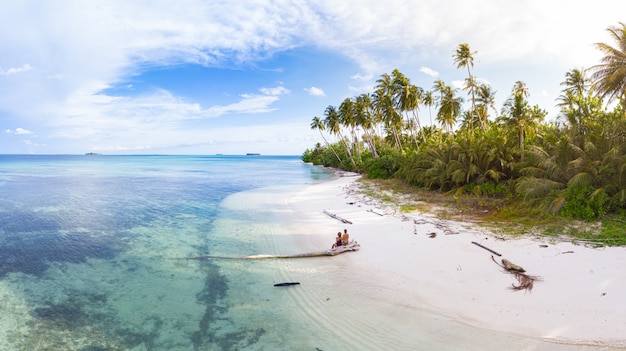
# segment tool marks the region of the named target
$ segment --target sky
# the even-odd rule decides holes
[[[603,42],[614,45],[606,29],[626,20],[626,1],[620,0],[384,0],[174,0],[118,0],[96,1],[74,0],[24,0],[0,2],[0,154],[83,154],[90,151],[106,154],[232,154],[299,155],[323,140],[319,132],[310,128],[314,116],[322,118],[327,105],[338,106],[344,99],[373,91],[377,78],[397,68],[416,85],[430,91],[436,78],[458,88],[467,75],[467,69],[457,69],[452,58],[458,45],[466,42],[475,53],[472,74],[496,91],[496,106],[499,111],[516,81],[525,81],[530,93],[529,102],[549,111],[548,119],[557,119],[556,101],[567,71],[598,65],[601,55],[593,43]],[[430,124],[430,111],[423,107],[419,113],[424,124]]]

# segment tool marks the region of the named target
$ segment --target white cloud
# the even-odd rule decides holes
[[[274,103],[290,91],[281,85],[241,95],[235,100],[222,100],[209,107],[159,89],[137,96],[109,96],[103,90],[124,82],[150,68],[185,63],[231,68],[259,62],[278,52],[300,47],[313,48],[346,57],[357,64],[353,72],[342,72],[354,80],[353,92],[369,92],[376,77],[397,67],[412,67],[429,76],[443,76],[448,81],[464,76],[463,70],[455,76],[446,76],[445,66],[453,72],[452,54],[458,44],[466,42],[476,51],[476,75],[485,66],[496,64],[524,78],[525,74],[519,69],[531,65],[565,71],[573,67],[586,67],[597,61],[598,54],[592,43],[611,40],[604,29],[619,22],[626,11],[626,1],[597,0],[592,7],[582,0],[527,0],[520,2],[493,0],[387,0],[303,1],[299,0],[271,1],[220,1],[186,0],[184,6],[174,6],[168,1],[140,0],[136,1],[112,0],[97,3],[60,0],[53,2],[42,2],[34,12],[29,1],[0,3],[0,44],[3,54],[0,58],[0,71],[0,109],[3,113],[59,127],[58,134],[73,137],[114,134],[138,139],[152,133],[166,139],[166,135],[156,131],[162,128],[171,130],[180,123],[237,113],[263,113],[275,111]],[[330,92],[312,86],[306,91],[312,95]],[[158,140],[138,141],[137,145],[158,145]],[[514,79],[499,89],[507,92]],[[419,86],[427,86],[429,82],[418,81]]]
[[[30,131],[22,128],[16,128],[15,133],[16,134],[34,134]]]
[[[7,129],[5,131],[6,134],[25,135],[32,134],[34,133],[30,131],[22,128],[16,128],[15,130]]]
[[[450,83],[453,88],[458,89],[463,89],[463,88],[465,85],[465,81],[458,80],[454,80]]]
[[[438,77],[439,74],[440,73],[430,68],[423,66],[421,67],[420,67],[419,71],[429,76],[434,77]]]
[[[29,71],[33,69],[33,67],[28,64],[24,64],[23,66],[15,68],[11,68],[4,70],[0,69],[0,75],[10,75],[24,72]]]
[[[313,86],[312,87],[303,89],[308,93],[308,94],[314,96],[318,96],[322,97],[326,96],[326,94],[323,89]]]
[[[268,88],[261,88],[260,91],[264,94],[273,96],[277,96],[287,94],[291,91],[282,86],[276,86],[278,87]]]
[[[275,110],[275,108],[270,108],[271,104],[279,100],[278,96],[272,95],[242,94],[240,101],[227,105],[222,106],[218,105],[210,107],[207,111],[209,117],[217,117],[226,114],[235,113],[239,114],[244,113],[267,113]]]

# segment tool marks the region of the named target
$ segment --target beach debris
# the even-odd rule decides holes
[[[274,284],[275,287],[282,287],[287,286],[300,285],[300,282],[284,282],[280,283]]]
[[[565,251],[560,254],[565,254],[574,253],[574,251]]]
[[[501,254],[479,243],[472,241],[471,243],[484,249],[498,256],[502,256]]]
[[[504,269],[504,271],[513,275],[517,279],[518,285],[514,284],[508,289],[515,291],[525,290],[530,292],[533,289],[535,281],[541,281],[541,278],[538,276],[530,275],[526,274],[524,269],[518,265],[514,264],[506,259],[501,260],[502,263],[498,263],[492,254],[491,258],[497,265]]]
[[[413,221],[415,225],[431,224],[435,226],[438,229],[442,231],[445,235],[460,234],[460,232],[456,231],[454,231],[451,229],[444,223],[440,221],[436,221],[422,218],[418,219],[414,219]]]
[[[367,212],[370,212],[376,214],[380,216],[384,216],[384,213],[378,211],[373,209],[368,209]]]
[[[339,216],[324,209],[323,212],[332,218],[336,219],[344,223],[348,224],[352,224],[352,222]]]
[[[432,233],[428,233],[426,234],[430,237],[428,238],[434,238],[438,235],[437,234],[436,232],[430,232]]]
[[[503,259],[501,260],[503,267],[509,271],[514,271],[524,273],[525,271],[525,269],[513,263],[506,259]]]
[[[548,246],[549,245],[542,244],[538,246],[542,248],[547,248]]]
[[[358,251],[360,248],[360,244],[353,239],[346,245],[339,246],[333,249],[321,251],[288,255],[279,255],[263,254],[244,256],[231,256],[209,255],[196,256],[183,258],[188,260],[221,259],[246,260],[271,259],[277,259],[300,258],[310,257],[333,256],[346,252],[353,251]]]

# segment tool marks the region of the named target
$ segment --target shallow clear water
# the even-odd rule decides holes
[[[371,272],[352,272],[349,262],[360,258],[356,253],[327,258],[250,260],[222,259],[199,260],[186,258],[202,255],[236,256],[291,253],[291,235],[304,236],[287,200],[302,186],[331,179],[332,175],[322,168],[304,164],[296,157],[237,156],[0,156],[0,351],[29,350],[68,350],[91,351],[118,350],[394,350],[519,350],[596,351],[610,348],[577,345],[564,345],[476,328],[421,309],[412,295],[391,305],[386,297],[397,292],[372,278]],[[303,283],[296,288],[275,288],[272,283],[297,280]]]
[[[3,155],[0,159],[0,350],[210,350],[252,348],[266,331],[262,328],[250,328],[248,323],[235,323],[229,315],[237,315],[236,300],[248,297],[232,288],[241,275],[254,275],[254,269],[240,262],[213,262],[205,260],[187,260],[182,258],[215,253],[241,255],[259,252],[268,216],[255,218],[255,211],[230,210],[221,204],[227,197],[243,191],[279,184],[283,186],[308,184],[330,178],[330,174],[322,169],[302,163],[298,157],[235,156],[29,156]],[[252,219],[256,235],[240,235]],[[248,318],[247,311],[240,311],[241,317]]]

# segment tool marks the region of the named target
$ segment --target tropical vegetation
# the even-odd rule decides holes
[[[372,92],[346,98],[336,106],[328,106],[321,117],[314,117],[310,127],[321,132],[325,142],[305,151],[301,158],[306,162],[362,173],[371,179],[394,179],[415,187],[458,196],[467,195],[507,199],[524,204],[545,216],[561,216],[593,221],[610,216],[626,216],[626,24],[620,23],[607,29],[615,44],[598,43],[594,46],[604,54],[600,63],[587,69],[575,68],[565,73],[557,103],[559,114],[555,120],[547,121],[547,111],[531,103],[529,90],[523,81],[514,82],[506,100],[498,112],[495,105],[495,90],[472,74],[475,52],[466,43],[460,44],[453,55],[453,61],[458,69],[465,69],[467,74],[462,88],[456,88],[441,80],[436,80],[430,89],[419,87],[397,69],[381,75]],[[328,142],[327,136],[332,137],[334,142]]]

